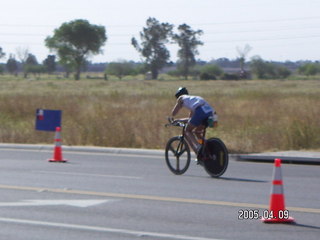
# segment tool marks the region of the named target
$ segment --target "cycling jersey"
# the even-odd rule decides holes
[[[182,101],[182,105],[191,111],[192,113],[191,119],[188,121],[195,126],[198,126],[204,123],[205,120],[210,116],[212,116],[215,111],[202,97],[197,96],[183,95],[182,97],[181,95]]]
[[[213,110],[209,104],[201,97],[197,96],[183,95],[182,97],[181,95],[182,101],[183,106],[190,110],[190,111],[194,112],[199,106],[203,106],[203,110],[206,112],[213,111]]]

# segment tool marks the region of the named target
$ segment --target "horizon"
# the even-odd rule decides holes
[[[187,23],[193,30],[203,30],[204,34],[200,38],[204,45],[198,47],[199,53],[195,58],[205,61],[222,58],[236,59],[238,55],[237,48],[241,49],[248,44],[252,49],[248,54],[247,59],[258,56],[267,61],[316,61],[320,59],[316,49],[320,49],[320,16],[318,12],[320,8],[320,2],[316,0],[284,0],[280,1],[272,0],[262,0],[258,2],[254,0],[244,0],[240,2],[236,0],[227,0],[222,2],[217,0],[200,0],[195,3],[191,0],[177,0],[173,2],[168,0],[137,0],[133,2],[127,0],[109,1],[91,0],[89,4],[86,0],[57,0],[53,3],[47,0],[30,0],[26,2],[12,0],[2,4],[2,10],[0,26],[0,46],[6,54],[5,58],[1,59],[0,63],[5,63],[11,53],[16,55],[17,48],[27,49],[36,56],[38,62],[42,62],[48,55],[57,55],[45,47],[44,40],[47,36],[52,36],[54,29],[59,28],[63,23],[78,19],[86,19],[92,24],[105,26],[108,40],[103,48],[103,53],[87,60],[95,63],[104,62],[111,62],[120,60],[135,61],[142,61],[141,57],[129,42],[133,36],[140,42],[139,33],[145,25],[148,17],[153,17],[162,22],[167,22],[174,25],[175,32],[179,24]],[[168,43],[167,47],[171,55],[170,61],[176,62],[178,46]]]

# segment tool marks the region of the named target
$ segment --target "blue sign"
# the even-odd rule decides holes
[[[61,127],[62,110],[51,110],[41,109],[37,109],[36,112],[36,130],[45,131],[56,131],[56,127]]]

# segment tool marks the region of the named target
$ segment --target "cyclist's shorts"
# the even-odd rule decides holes
[[[212,116],[213,112],[212,113],[212,108],[210,106],[204,105],[205,106],[201,106],[195,109],[195,111],[192,117],[189,121],[192,125],[196,126],[200,126],[204,121],[205,120],[210,116]]]

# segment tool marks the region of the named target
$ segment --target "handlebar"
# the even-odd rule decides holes
[[[172,118],[168,117],[168,122],[170,123],[165,124],[166,127],[171,126],[185,127],[186,123],[184,121],[180,120],[179,119],[175,120]]]

